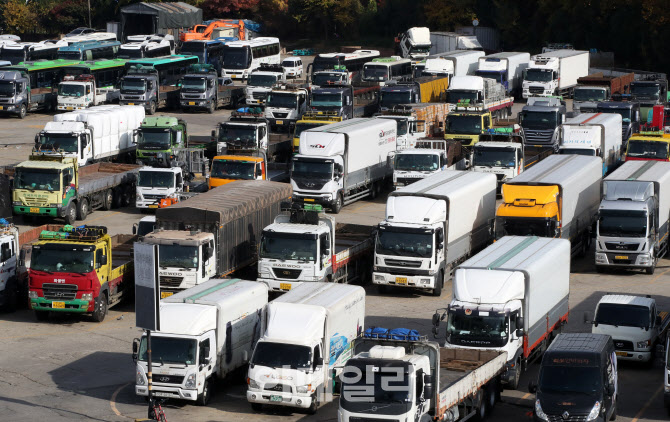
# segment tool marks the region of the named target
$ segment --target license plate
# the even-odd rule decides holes
[[[158,208],[158,205],[149,205],[148,208]]]
[[[282,125],[283,123],[283,121],[281,120],[277,120],[276,123],[278,125]]]
[[[67,110],[71,110],[74,109],[70,106],[66,107]]]
[[[134,103],[127,103],[127,105],[131,105],[131,106],[136,104]]]
[[[315,200],[311,198],[304,198],[304,201],[307,202],[314,202]]]
[[[40,209],[38,208],[30,208],[30,213],[39,213],[40,211]]]
[[[617,356],[621,356],[626,357],[628,356],[628,353],[620,351],[616,351],[615,353]]]
[[[291,288],[291,284],[289,283],[280,283],[280,289],[285,290],[290,290]]]
[[[628,256],[615,256],[615,259],[626,260],[630,259],[629,258]]]
[[[188,102],[188,105],[193,106],[195,105],[195,102]]]
[[[4,109],[3,106],[0,106],[0,110],[3,110]]]
[[[405,277],[396,277],[396,281],[395,279],[396,284],[406,285],[407,283],[407,278]]]
[[[163,392],[158,392],[152,391],[152,395],[159,397],[172,397],[172,394]]]
[[[52,308],[57,309],[64,309],[65,307],[65,303],[63,302],[52,302]]]
[[[231,78],[237,78],[238,76],[234,74],[233,75],[232,73]]]
[[[171,296],[175,293],[171,292],[161,292],[161,299],[163,299]]]
[[[282,396],[275,395],[271,395],[270,397],[270,401],[273,402],[282,402]]]

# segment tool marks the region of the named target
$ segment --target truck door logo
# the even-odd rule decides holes
[[[561,415],[563,420],[568,420],[570,416],[569,412],[568,411],[564,411],[562,415]]]
[[[616,342],[615,345],[618,348],[622,348],[624,347],[624,343],[620,342]]]
[[[312,148],[323,149],[325,148],[325,145],[321,144],[313,144],[309,146]]]
[[[170,379],[169,377],[160,377],[159,380],[161,382],[167,383]]]

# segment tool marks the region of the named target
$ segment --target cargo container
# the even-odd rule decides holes
[[[431,55],[458,50],[483,50],[483,49],[476,36],[459,34],[454,32],[430,32],[430,38],[431,46],[430,53]]]
[[[621,145],[622,147],[621,130],[622,120],[619,114],[585,113],[569,119],[560,126],[560,141],[559,154],[574,154],[600,157],[603,162],[603,175],[613,171],[619,164],[622,158]]]
[[[475,75],[486,78],[490,78],[500,83],[505,87],[506,93],[511,94],[519,99],[521,95],[524,70],[528,68],[530,61],[530,54],[518,52],[500,52],[479,58],[478,67]]]
[[[589,52],[563,49],[540,54],[532,57],[529,66],[524,73],[524,78],[522,88],[522,94],[523,98],[538,96],[542,97],[560,95],[570,97],[578,79],[588,75],[589,67]]]

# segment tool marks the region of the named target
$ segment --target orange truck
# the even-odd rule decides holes
[[[246,40],[246,35],[244,20],[220,19],[196,25],[191,30],[179,33],[179,38],[181,42],[196,40],[210,40],[222,37],[230,38],[234,37],[240,40]]]
[[[288,181],[288,175],[285,169],[268,169],[268,163],[264,156],[238,155],[222,155],[213,157],[212,168],[208,182],[209,189],[239,180],[267,180],[283,182]]]

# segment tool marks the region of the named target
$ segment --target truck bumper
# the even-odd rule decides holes
[[[180,388],[157,386],[154,383],[152,386],[152,395],[156,397],[177,399],[194,401],[197,399],[198,393],[196,390],[188,390]],[[140,386],[136,385],[135,389],[136,395],[143,396],[148,396],[148,386]]]
[[[27,215],[43,216],[56,217],[63,217],[65,212],[65,208],[51,207],[39,207],[17,206],[13,206],[13,210],[14,214]]]
[[[435,287],[436,275],[406,275],[400,276],[387,273],[373,272],[373,284],[397,286],[402,287],[424,288],[431,289]]]
[[[623,252],[612,253],[608,252],[596,252],[595,257],[595,264],[598,266],[616,267],[627,268],[649,268],[654,264],[649,253],[631,253],[627,251]]]
[[[79,299],[75,299],[67,301],[56,301],[48,300],[42,297],[30,299],[31,308],[36,311],[52,311],[57,312],[82,313],[93,312],[95,303],[94,301],[90,301]]]
[[[87,109],[88,107],[84,105],[66,105],[58,104],[57,106],[57,110],[67,111],[80,110]]]
[[[666,386],[665,388],[664,395],[664,405],[666,408],[670,408],[670,387]]]
[[[651,351],[628,351],[616,350],[617,360],[622,360],[640,362],[649,362],[652,355]]]
[[[148,112],[149,105],[146,101],[142,100],[120,100],[118,105],[132,105],[143,106]]]
[[[251,98],[247,97],[245,101],[246,104],[249,105],[264,105],[265,103],[265,98],[261,99]]]
[[[194,101],[185,101],[181,100],[180,103],[180,108],[183,110],[204,110],[208,109],[211,103],[211,101],[207,101],[207,100],[204,101],[200,100]]]
[[[0,106],[0,114],[18,114],[19,110],[19,105],[11,104],[7,104],[9,105],[4,105]]]
[[[293,196],[293,201],[301,203],[310,204],[319,204],[325,207],[329,208],[333,205],[334,201],[334,194],[332,193],[317,194],[317,195],[299,193],[294,191]]]
[[[255,403],[281,406],[302,408],[305,409],[310,407],[313,398],[309,396],[296,396],[290,393],[259,390],[257,391],[247,390],[247,400],[251,403]]]
[[[265,283],[271,291],[280,292],[286,292],[297,287],[305,281],[296,281],[292,280],[284,281],[272,279],[262,278],[258,278],[257,281],[260,282]]]
[[[162,198],[158,198],[160,199],[141,199],[143,200],[137,199],[136,202],[136,208],[145,209],[155,209],[159,208],[159,205]]]

